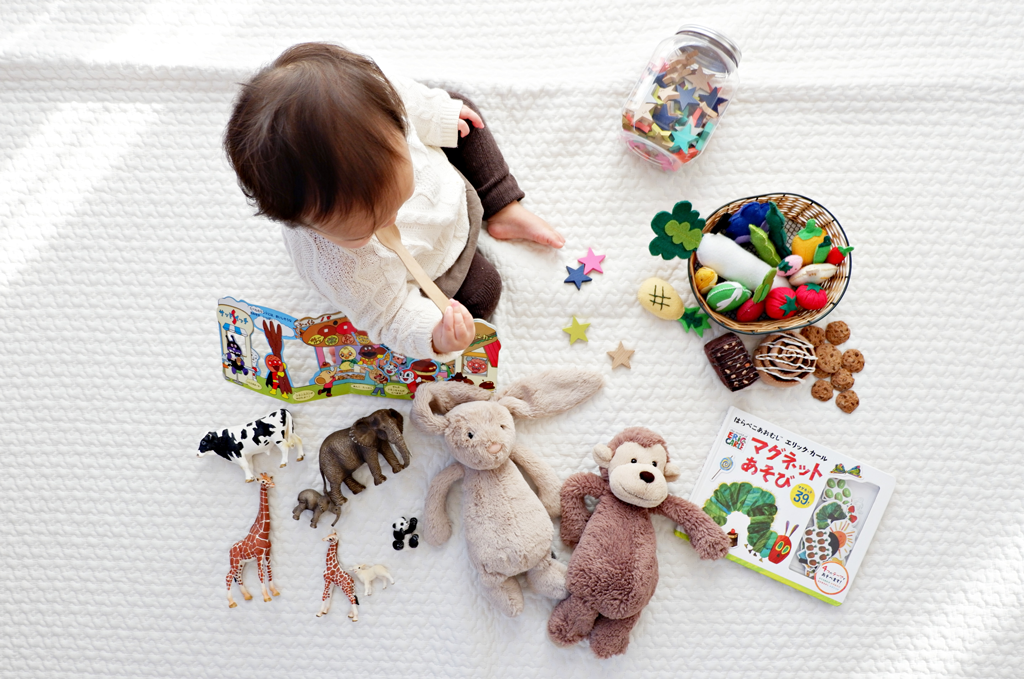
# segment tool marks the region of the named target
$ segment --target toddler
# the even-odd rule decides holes
[[[304,43],[288,49],[241,88],[225,133],[224,146],[242,189],[260,214],[281,222],[285,243],[301,277],[375,341],[403,354],[446,362],[465,349],[475,337],[473,317],[488,318],[498,303],[502,284],[496,270],[475,248],[483,219],[491,236],[500,239],[524,239],[559,248],[565,240],[543,220],[519,205],[523,195],[476,107],[464,97],[401,79],[388,80],[373,61],[332,44]],[[397,256],[373,237],[376,230],[396,223],[405,246],[451,300],[443,314],[422,294]]]

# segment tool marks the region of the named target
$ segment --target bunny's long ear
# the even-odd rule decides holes
[[[594,395],[603,386],[604,380],[600,373],[572,368],[566,368],[543,372],[516,382],[509,386],[496,392],[491,398],[509,409],[514,417],[531,419],[555,414],[571,409]]]
[[[448,420],[445,416],[450,410],[461,403],[473,401],[487,401],[491,396],[490,392],[474,385],[457,382],[422,383],[416,391],[411,415],[414,424],[431,433],[440,434],[447,428]]]

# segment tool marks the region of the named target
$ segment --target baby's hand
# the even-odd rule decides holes
[[[448,308],[444,311],[442,319],[435,327],[432,333],[432,341],[435,352],[440,353],[446,353],[465,350],[475,337],[475,325],[472,317],[469,312],[461,303],[452,299]]]
[[[463,105],[459,114],[460,119],[457,124],[459,129],[460,137],[464,137],[469,134],[470,130],[469,126],[465,121],[470,120],[475,128],[483,128],[484,124],[480,115],[465,105]]]

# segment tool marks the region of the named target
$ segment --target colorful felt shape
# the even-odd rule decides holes
[[[775,287],[775,282],[777,278],[777,270],[771,268],[766,274],[762,282],[753,292],[751,299],[755,302],[763,302],[770,290]]]
[[[820,264],[810,264],[803,267],[795,274],[789,278],[791,284],[797,286],[809,283],[813,283],[820,284],[834,275],[838,270],[836,266],[831,264],[824,263]]]
[[[564,281],[564,283],[571,283],[575,285],[578,291],[580,290],[583,283],[592,281],[592,278],[584,274],[585,265],[582,265],[574,269],[569,266],[565,266],[569,275]]]
[[[791,255],[792,253],[788,245],[788,239],[785,229],[785,217],[775,202],[769,202],[769,209],[765,217],[765,224],[768,228],[769,237],[772,241],[780,258],[785,258]]]
[[[699,337],[703,338],[703,332],[711,327],[708,315],[699,307],[691,307],[685,309],[683,315],[678,319],[685,331],[696,333]]]
[[[596,271],[603,274],[603,270],[601,267],[601,262],[605,259],[605,255],[596,255],[591,248],[588,247],[588,252],[586,256],[577,259],[578,262],[584,264],[584,274],[588,274],[592,271]]]
[[[715,75],[704,70],[701,66],[697,65],[695,69],[685,74],[684,78],[689,84],[695,88],[709,93],[713,89],[710,81]]]
[[[714,270],[708,267],[700,267],[694,274],[694,284],[698,291],[702,295],[706,295],[709,290],[717,284],[718,280],[718,275]]]
[[[852,252],[854,248],[852,246],[848,247],[842,246],[833,246],[828,255],[825,261],[828,263],[838,267],[850,252]]]
[[[748,251],[726,236],[721,234],[707,233],[703,237],[696,251],[696,255],[702,266],[710,267],[722,278],[740,283],[749,290],[754,290],[761,285],[769,271],[776,272],[775,268]],[[789,287],[784,278],[778,277],[774,285]]]
[[[749,225],[761,226],[769,209],[769,204],[761,203],[755,201],[742,206],[739,211],[730,218],[729,223],[724,232],[725,235],[740,244],[750,241]]]
[[[822,263],[826,262],[828,256],[833,246],[832,239],[827,233],[821,244],[819,244],[815,250],[814,257],[814,263]]]
[[[757,226],[749,225],[750,242],[761,259],[773,267],[777,267],[781,260],[774,246],[767,233]]]
[[[708,293],[706,297],[707,304],[713,309],[718,312],[725,312],[733,310],[750,298],[751,292],[740,283],[733,281],[727,281],[714,286]]]
[[[814,255],[817,248],[824,240],[826,234],[821,228],[817,227],[814,218],[807,221],[805,228],[795,235],[790,246],[793,254],[799,255],[805,265],[814,263]]]
[[[700,130],[695,131],[692,123],[688,122],[683,128],[672,132],[671,136],[673,144],[669,150],[673,152],[688,148],[699,136]]]
[[[767,296],[765,302],[765,310],[769,317],[773,319],[778,320],[790,317],[797,313],[799,306],[797,301],[795,292],[791,289],[787,288],[775,288],[770,291]]]
[[[756,302],[752,299],[748,299],[739,306],[736,311],[736,320],[742,323],[756,322],[764,312],[765,306],[765,302]]]
[[[670,283],[660,278],[653,277],[644,281],[639,288],[637,295],[638,300],[643,308],[658,317],[667,320],[676,320],[682,315],[685,307],[682,300]]]
[[[817,284],[811,283],[799,286],[796,291],[797,303],[805,309],[812,310],[818,310],[824,308],[828,302],[828,297],[826,292]]]
[[[779,276],[790,277],[799,271],[803,265],[803,259],[798,255],[790,254],[782,259],[777,266],[778,274]]]
[[[586,330],[590,324],[580,324],[573,315],[571,325],[562,329],[566,333],[570,335],[570,345],[580,340],[584,342],[588,342],[586,335]]]
[[[688,200],[676,203],[671,212],[657,212],[650,225],[657,236],[649,243],[649,250],[652,255],[662,257],[665,261],[677,257],[683,259],[688,258],[701,244],[705,222]]]

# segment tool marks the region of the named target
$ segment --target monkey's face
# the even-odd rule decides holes
[[[646,508],[653,508],[662,503],[669,494],[665,472],[667,455],[663,446],[657,445],[645,448],[634,442],[628,441],[618,446],[608,466],[609,482],[611,490],[616,497],[626,503]],[[671,473],[675,477],[674,468]]]

